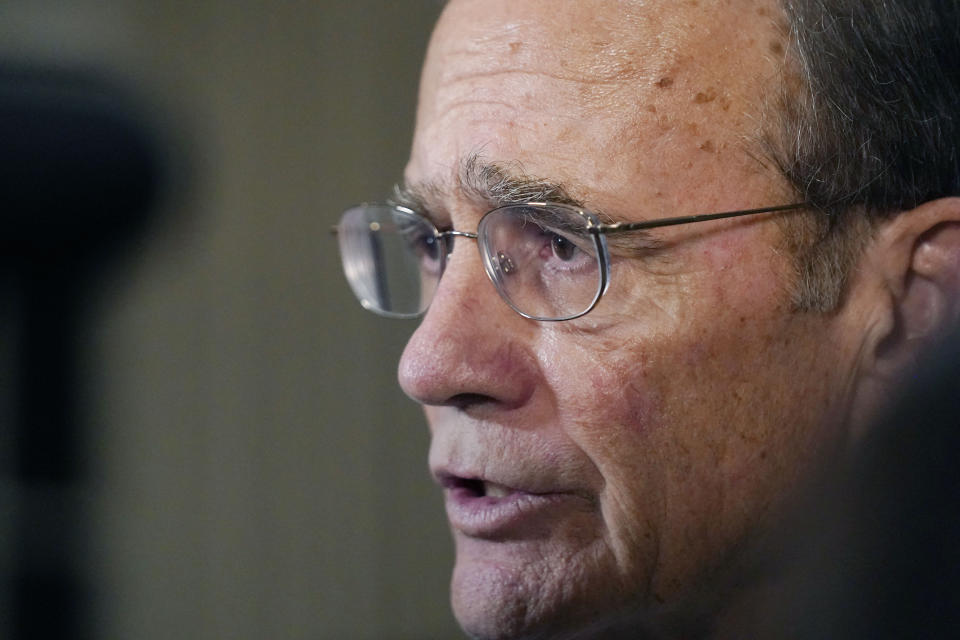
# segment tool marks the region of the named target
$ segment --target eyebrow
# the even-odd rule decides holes
[[[472,153],[461,162],[452,185],[436,181],[397,184],[388,202],[406,207],[426,217],[442,228],[440,221],[449,218],[443,201],[450,201],[452,195],[457,194],[487,211],[508,205],[541,202],[566,205],[591,211],[604,225],[627,221],[585,206],[582,200],[572,195],[569,188],[561,182],[534,176],[527,174],[519,163],[500,163],[487,161],[478,153]],[[633,230],[626,234],[607,235],[607,242],[611,249],[619,249],[627,254],[645,253],[663,245],[645,230]]]
[[[585,209],[583,201],[573,196],[563,183],[529,175],[524,171],[519,163],[508,164],[485,161],[479,153],[472,153],[461,162],[452,185],[432,181],[400,184],[395,187],[391,203],[405,205],[432,218],[444,208],[441,202],[456,194],[479,206],[493,209],[507,205],[534,202],[545,202],[562,204]]]

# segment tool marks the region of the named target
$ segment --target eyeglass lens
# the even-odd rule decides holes
[[[385,205],[365,205],[347,209],[338,228],[338,238],[346,277],[362,306],[380,314],[395,317],[414,317],[424,312],[431,301],[441,273],[444,259],[441,240],[432,225],[422,217]]]
[[[518,205],[495,210],[483,218],[478,229],[479,243],[487,272],[506,301],[521,314],[538,319],[555,320],[578,315],[590,308],[599,292],[600,274],[596,242],[587,230],[587,219],[574,211],[561,208],[537,207]]]
[[[601,259],[598,255],[598,241],[587,230],[587,219],[574,210],[556,206],[513,205],[497,209],[485,215],[478,226],[478,241],[485,269],[504,300],[522,315],[541,320],[559,320],[577,316],[591,308],[602,291]],[[436,290],[446,259],[442,237],[427,220],[414,213],[385,205],[365,205],[349,209],[343,216],[338,232],[345,272],[355,294],[365,308],[391,317],[412,317],[425,312]]]

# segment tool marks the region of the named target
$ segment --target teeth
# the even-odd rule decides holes
[[[507,487],[489,482],[484,482],[484,492],[487,497],[502,498],[507,497],[511,492]]]

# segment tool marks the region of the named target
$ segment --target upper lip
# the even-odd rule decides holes
[[[451,423],[442,421],[436,415],[432,417],[440,424],[434,424],[429,455],[429,468],[434,480],[447,492],[460,488],[484,488],[482,483],[499,485],[505,494],[524,494],[533,496],[564,495],[579,497],[594,505],[598,502],[604,483],[595,466],[568,443],[520,430],[510,430],[498,424],[455,421]]]

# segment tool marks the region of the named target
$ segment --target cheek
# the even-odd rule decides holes
[[[651,372],[656,369],[653,357],[631,340],[592,340],[581,336],[573,340],[566,340],[562,359],[555,358],[549,351],[542,352],[549,361],[541,367],[549,379],[546,383],[555,391],[559,425],[563,425],[572,437],[602,442],[614,439],[640,438],[650,427],[660,412],[660,392],[652,383]],[[564,365],[557,365],[562,360]]]
[[[601,424],[594,425],[601,429],[614,429],[628,437],[639,436],[651,427],[652,420],[659,414],[658,405],[659,394],[651,385],[649,356],[630,350],[626,351],[632,355],[625,358],[606,354],[598,365],[585,372],[589,406],[583,409],[593,409]]]
[[[667,591],[696,569],[697,559],[738,536],[746,522],[724,523],[724,511],[737,512],[766,499],[737,489],[737,476],[748,467],[758,474],[774,460],[755,466],[765,441],[775,448],[777,440],[768,433],[774,425],[762,419],[764,406],[783,417],[781,400],[764,396],[764,388],[785,371],[767,359],[787,352],[769,316],[780,316],[778,309],[768,309],[767,322],[757,315],[743,318],[716,310],[725,293],[688,298],[702,304],[676,305],[668,331],[654,322],[623,321],[603,327],[606,331],[567,336],[561,349],[542,349],[546,361],[541,365],[556,396],[559,429],[588,457],[604,479],[600,497],[609,542],[622,568],[661,566],[664,573],[655,582]]]
[[[596,336],[581,336],[563,341],[567,346],[562,352],[565,365],[561,370],[556,361],[541,370],[550,374],[549,382],[556,395],[557,425],[598,471],[603,483],[596,488],[600,502],[607,543],[624,572],[621,578],[628,583],[646,581],[647,575],[637,575],[652,566],[656,551],[657,520],[662,503],[660,468],[651,452],[651,443],[662,426],[662,391],[650,373],[658,369],[655,357],[645,351],[637,341],[623,338],[598,340]],[[544,350],[544,356],[556,355],[554,351]]]

